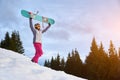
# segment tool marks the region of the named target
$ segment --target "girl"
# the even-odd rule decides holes
[[[39,23],[36,23],[33,28],[32,19],[33,18],[29,18],[30,27],[32,32],[33,32],[33,41],[34,47],[36,51],[35,55],[32,59],[31,61],[37,63],[38,63],[38,61],[39,57],[43,54],[42,47],[42,40],[41,42],[42,33],[46,32],[48,29],[48,27],[49,29],[51,25],[49,23],[48,25],[45,29],[41,30],[41,27]]]

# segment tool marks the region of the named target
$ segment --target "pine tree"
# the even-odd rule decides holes
[[[50,67],[50,64],[49,60],[45,60],[44,66],[49,67]]]
[[[113,41],[110,41],[109,52],[109,56],[115,55],[115,48],[112,42]]]
[[[100,80],[106,80],[107,79],[107,75],[109,70],[108,66],[109,68],[108,64],[109,66],[108,60],[108,56],[104,49],[102,42],[101,42],[98,53],[98,60],[97,58],[99,65],[98,63],[97,75],[97,79]]]
[[[62,58],[60,64],[60,70],[64,71],[65,67],[65,62],[64,58]]]
[[[15,51],[16,52],[17,52],[16,45],[16,36],[15,32],[12,32],[11,37],[11,50]]]
[[[17,40],[16,38],[17,42],[15,43],[17,43],[16,48],[17,46],[17,52],[23,54],[24,53],[23,44],[22,46],[22,41],[20,40],[20,36],[18,31],[16,32],[16,36]]]
[[[75,74],[74,75],[78,76],[82,76],[82,65],[83,67],[82,60],[80,58],[79,53],[76,48],[75,51],[75,63],[74,61],[75,65],[74,63],[75,70]]]
[[[73,49],[72,51],[71,55],[72,53],[71,59],[71,63],[69,64],[73,65],[71,67],[71,74],[75,75],[76,73],[76,69],[75,65],[76,67],[75,62],[75,51]]]
[[[60,58],[59,53],[55,59],[52,57],[51,62],[51,68],[56,70],[60,70]]]
[[[92,45],[90,49],[91,49],[90,53],[86,58],[85,62],[87,71],[87,78],[90,80],[97,80],[97,74],[96,76],[99,62],[97,61],[98,59],[98,48],[95,38],[93,38],[92,43]]]
[[[14,33],[13,31],[11,37],[9,36],[9,32],[6,32],[4,40],[1,41],[0,46],[1,47],[7,49],[12,50],[21,54],[25,53],[24,52],[24,49],[22,45],[22,43],[20,39],[20,36],[18,31],[14,31]]]
[[[44,66],[48,67],[48,63],[46,59],[44,65]]]
[[[108,79],[111,80],[119,80],[120,76],[119,73],[120,75],[120,61],[118,56],[117,55],[116,50],[111,40],[110,42],[110,46],[108,50],[109,50],[109,66]]]
[[[50,64],[50,67],[53,69],[55,69],[55,61],[53,57],[54,56],[52,56]]]
[[[76,51],[72,50],[71,56],[69,52],[68,56],[65,67],[65,72],[76,76],[82,76],[82,60],[80,59],[79,52],[78,53],[77,49],[74,50]]]
[[[47,67],[50,67],[50,61],[48,59],[47,63]]]
[[[16,31],[12,32],[11,42],[13,44],[11,46],[12,50],[17,52],[21,54],[25,53],[24,52],[24,49],[22,45],[22,43],[20,39],[20,36],[18,31]]]
[[[6,32],[4,40],[1,41],[1,48],[10,49],[11,45],[11,40],[10,39],[9,32]]]
[[[5,48],[5,40],[1,40],[0,46],[1,48]]]
[[[56,60],[56,70],[60,70],[60,55],[58,53]]]
[[[72,69],[73,64],[72,66],[72,61],[70,53],[69,52],[67,59],[65,67],[65,72],[71,74],[72,74],[72,71],[73,67]]]
[[[54,60],[53,55],[50,62],[50,68],[57,70],[61,70],[61,69],[60,65],[61,67],[60,62],[61,64],[60,60],[60,56],[59,53],[55,59]]]
[[[5,38],[5,43],[6,49],[10,49],[10,45],[11,45],[10,41],[10,37],[8,32],[7,31]]]

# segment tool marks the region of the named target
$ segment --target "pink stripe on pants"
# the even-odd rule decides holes
[[[42,44],[40,43],[34,43],[34,47],[36,51],[35,55],[32,59],[33,62],[38,63],[39,56],[40,57],[43,53],[42,48]]]

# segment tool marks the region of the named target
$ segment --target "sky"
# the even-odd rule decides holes
[[[98,44],[99,46],[100,42],[102,42],[104,46],[104,47],[106,51],[109,47],[110,40],[112,40],[116,48],[120,47],[120,37],[119,32],[120,28],[120,1],[118,0],[18,0],[0,0],[0,28],[0,40],[4,39],[5,33],[8,31],[10,33],[15,30],[19,31],[21,39],[21,40],[25,49],[25,55],[31,57],[33,57],[35,51],[33,45],[32,41],[33,36],[31,31],[29,27],[29,20],[21,15],[21,10],[23,9],[25,10],[34,12],[39,11],[39,15],[49,17],[54,19],[55,20],[55,24],[51,26],[51,27],[47,32],[43,34],[42,38],[42,42],[44,54],[40,59],[41,62],[45,60],[46,59],[51,59],[52,56],[56,56],[58,53],[63,57],[67,57],[68,53],[72,51],[72,49],[75,49],[76,47],[80,54],[81,59],[84,61],[86,57],[89,53],[90,52],[90,48],[93,37],[95,37]],[[33,23],[39,22],[37,21],[33,21]]]

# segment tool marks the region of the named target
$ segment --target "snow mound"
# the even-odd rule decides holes
[[[49,68],[44,67],[32,62],[31,61],[28,57],[22,55],[12,51],[3,49],[0,48],[0,80],[85,80],[87,79],[80,78],[70,75],[67,74],[62,71],[56,71]]]

